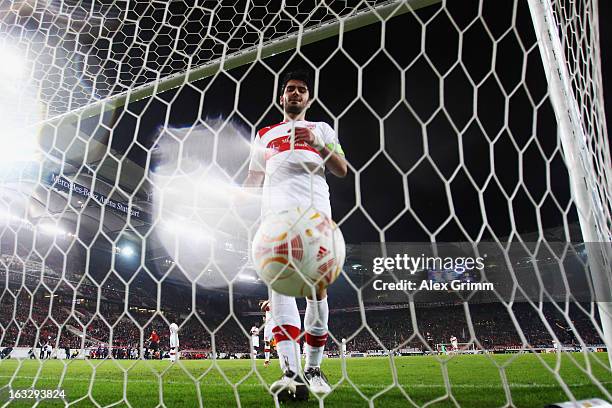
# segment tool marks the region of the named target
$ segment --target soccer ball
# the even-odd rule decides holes
[[[252,246],[252,259],[259,277],[275,291],[288,296],[301,297],[312,295],[319,289],[323,289],[335,281],[340,273],[344,263],[346,251],[344,239],[340,230],[333,220],[315,209],[304,210],[296,209],[273,214],[264,219],[254,238]]]

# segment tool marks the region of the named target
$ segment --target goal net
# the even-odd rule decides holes
[[[276,405],[268,387],[281,375],[273,347],[271,367],[264,367],[264,315],[257,304],[269,294],[249,259],[249,246],[260,222],[260,195],[243,187],[257,130],[283,121],[279,90],[283,74],[300,67],[315,79],[307,120],[326,122],[337,134],[349,167],[345,179],[327,173],[333,217],[345,236],[347,257],[341,277],[329,289],[329,333],[322,367],[333,390],[328,396],[311,396],[325,405],[530,406],[595,397],[612,401],[610,348],[612,344],[612,164],[603,103],[597,0],[464,0],[221,2],[189,0],[166,2],[111,0],[18,0],[0,3],[0,405],[25,396],[30,403],[49,398],[62,405],[129,406]],[[182,355],[175,364],[169,361],[171,323],[177,323]],[[466,356],[439,355],[442,345],[454,334]],[[260,348],[253,350],[252,326],[260,327]],[[297,300],[302,315],[306,302]]]

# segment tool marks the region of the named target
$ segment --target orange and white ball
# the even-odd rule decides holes
[[[311,295],[319,289],[325,288],[335,281],[342,270],[346,254],[345,242],[339,227],[329,217],[314,209],[302,210],[298,208],[266,216],[262,222],[254,238],[252,246],[252,259],[259,277],[275,291],[288,296],[301,297]]]

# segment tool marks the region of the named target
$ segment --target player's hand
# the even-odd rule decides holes
[[[295,142],[304,142],[308,144],[314,148],[318,151],[322,151],[325,146],[323,140],[319,134],[307,128],[301,127],[295,127]]]

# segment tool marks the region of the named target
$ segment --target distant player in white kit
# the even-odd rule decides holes
[[[251,347],[252,345],[251,353],[253,357],[257,357],[257,350],[260,346],[259,342],[259,338],[260,328],[255,325],[253,325],[250,330],[251,338]]]
[[[173,362],[177,361],[179,358],[179,347],[178,326],[175,322],[169,325],[170,331],[170,351],[169,353],[170,361]]]
[[[452,348],[452,351],[456,353],[458,350],[458,341],[456,337],[457,336],[453,336],[455,335],[451,336],[450,340]]]
[[[315,208],[331,218],[331,206],[329,198],[329,189],[325,177],[325,169],[338,177],[346,176],[348,167],[334,129],[326,123],[306,121],[305,114],[312,102],[314,88],[309,74],[304,71],[294,71],[286,74],[280,84],[280,103],[284,112],[284,120],[277,124],[265,127],[259,130],[252,144],[249,171],[244,187],[262,187],[262,215],[298,208]],[[282,378],[271,385],[271,392],[277,395],[279,400],[308,398],[308,390],[301,378],[301,365],[299,345],[297,341],[301,333],[301,321],[295,298],[271,292],[272,314],[276,325],[273,329],[278,354],[284,373]],[[320,368],[328,333],[328,320],[329,314],[326,289],[318,289],[316,298],[308,299],[304,320],[306,360],[304,375],[310,389],[315,394],[324,395],[332,391]]]
[[[273,332],[272,332],[274,325],[271,308],[270,301],[268,300],[260,301],[260,306],[261,310],[264,314],[264,367],[268,367],[270,363],[271,344],[273,337]]]

